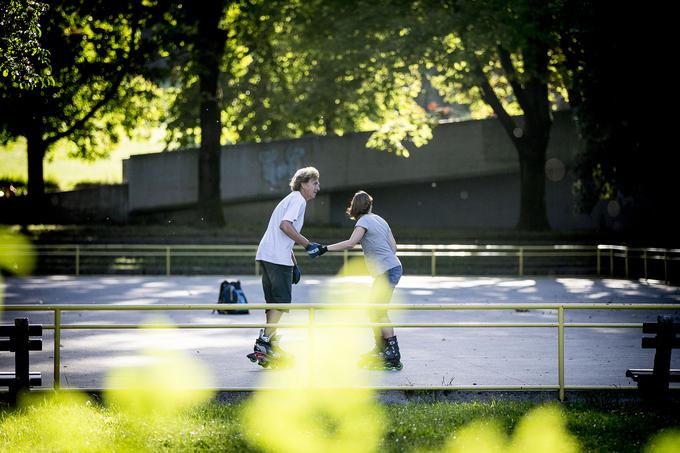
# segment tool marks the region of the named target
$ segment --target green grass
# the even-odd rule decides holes
[[[56,427],[52,425],[51,415],[33,407],[16,410],[6,409],[0,412],[0,451],[31,451],[37,449],[56,451],[73,449],[95,451],[260,451],[250,443],[241,424],[242,404],[226,404],[212,403],[186,413],[173,421],[161,420],[155,423],[152,417],[134,420],[112,409],[90,402],[65,409],[54,415],[59,420]],[[385,415],[383,423],[384,435],[375,451],[398,452],[431,452],[442,451],[447,443],[473,421],[496,422],[509,438],[519,438],[518,427],[525,416],[540,405],[528,402],[496,401],[480,403],[425,402],[381,405]],[[645,451],[656,434],[680,429],[680,414],[676,407],[664,408],[652,408],[633,403],[603,403],[594,405],[566,403],[549,405],[561,409],[566,420],[566,428],[577,439],[582,451],[624,452]],[[73,424],[75,438],[71,435],[69,444],[65,444],[64,435],[68,433],[69,423]],[[54,430],[55,439],[35,434],[45,430]],[[680,451],[680,441],[669,449],[656,451]],[[331,437],[336,434],[332,425],[326,433]],[[267,420],[262,420],[262,430],[266,432]]]
[[[57,144],[53,150],[44,161],[44,173],[46,181],[52,181],[62,190],[70,190],[80,184],[107,184],[120,183],[122,179],[122,161],[134,154],[142,154],[161,151],[164,146],[162,142],[163,130],[155,130],[148,140],[129,140],[124,138],[109,154],[107,158],[100,159],[91,162],[69,157],[67,147]],[[26,144],[24,138],[19,140],[4,147],[0,147],[0,181],[4,180],[19,181],[25,183],[27,179],[27,167]]]

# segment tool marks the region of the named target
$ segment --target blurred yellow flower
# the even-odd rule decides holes
[[[546,451],[557,453],[574,453],[580,451],[578,440],[568,431],[564,414],[557,406],[547,405],[533,410],[526,414],[516,427],[509,451],[511,453]]]
[[[299,453],[326,452],[349,452],[358,453],[375,451],[383,435],[382,412],[375,402],[372,390],[356,389],[319,388],[301,387],[257,392],[244,409],[242,420],[244,431],[251,443],[266,451]]]
[[[444,449],[445,453],[461,453],[465,452],[476,453],[498,453],[505,452],[507,447],[507,437],[499,425],[493,421],[487,422],[478,420],[470,423],[459,430],[447,443]]]
[[[0,268],[8,271],[16,275],[25,275],[29,274],[33,271],[35,263],[35,257],[33,247],[30,241],[24,236],[19,233],[15,233],[6,227],[0,226]],[[3,293],[2,274],[0,272],[0,311],[2,308],[3,298]]]
[[[358,368],[357,361],[362,343],[355,324],[366,321],[365,314],[352,310],[329,310],[324,312],[316,324],[308,329],[309,335],[306,342],[299,342],[290,346],[290,351],[294,358],[292,369],[264,372],[262,382],[266,388],[275,388],[257,392],[245,406],[242,418],[245,435],[252,444],[266,451],[277,452],[348,452],[359,453],[376,451],[384,431],[383,412],[375,400],[373,389],[368,389],[366,373]],[[367,294],[365,284],[342,284],[342,291],[333,293],[329,288],[315,299],[338,303],[367,303]],[[351,260],[352,265],[340,271],[341,275],[360,275],[363,261]],[[322,327],[318,322],[340,324],[340,327]]]
[[[474,421],[464,427],[448,441],[445,449],[446,453],[460,453],[464,452],[487,453],[499,452],[506,453],[523,453],[544,452],[575,453],[580,451],[580,447],[576,438],[567,431],[565,418],[560,409],[554,406],[544,406],[532,410],[521,419],[510,439],[506,436],[501,427],[495,421]]]
[[[661,432],[655,435],[643,451],[646,453],[680,453],[680,431],[676,428]]]
[[[35,257],[33,247],[29,239],[20,233],[16,233],[5,227],[0,226],[0,268],[7,270],[16,275],[26,275],[31,273],[35,264]]]
[[[182,334],[166,328],[145,330],[146,343],[150,345],[140,358],[143,363],[137,366],[121,367],[113,370],[105,377],[105,399],[114,406],[132,417],[171,417],[183,411],[204,403],[211,399],[214,394],[214,384],[210,371],[199,361],[192,358],[182,351],[170,350],[166,347],[168,331],[177,335]],[[147,324],[170,324],[165,318],[156,319],[152,318]]]

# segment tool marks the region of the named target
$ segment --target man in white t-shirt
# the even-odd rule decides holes
[[[267,229],[260,242],[256,255],[262,271],[262,284],[266,303],[291,303],[292,295],[292,284],[299,281],[300,273],[292,250],[295,242],[305,248],[312,258],[318,256],[321,245],[310,241],[300,234],[304,221],[304,216],[307,202],[315,198],[320,189],[318,170],[313,167],[306,167],[296,171],[290,182],[291,193],[281,200],[274,210],[270,218]],[[279,348],[275,327],[269,327],[261,330],[254,347],[254,352],[246,355],[251,361],[265,367],[278,364],[283,358]],[[266,324],[277,324],[283,313],[289,310],[275,308],[266,310]]]

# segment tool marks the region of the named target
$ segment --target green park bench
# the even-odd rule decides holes
[[[33,386],[42,386],[42,377],[40,372],[29,372],[29,351],[38,351],[42,350],[42,338],[30,338],[32,337],[42,337],[42,325],[29,325],[28,318],[17,318],[13,325],[4,325],[0,326],[0,351],[5,351],[14,352],[15,363],[14,371],[5,372],[7,371],[0,372],[0,387],[8,387],[9,391],[9,400],[12,404],[16,403],[16,398],[19,392],[26,390]]]
[[[626,370],[626,376],[637,382],[639,391],[648,396],[664,396],[669,390],[670,382],[680,382],[680,369],[671,369],[670,365],[672,349],[680,348],[680,339],[678,335],[680,331],[680,323],[674,323],[671,316],[659,316],[656,322],[643,323],[643,334],[656,334],[654,337],[642,337],[642,348],[649,349],[656,349],[653,369],[630,369]]]

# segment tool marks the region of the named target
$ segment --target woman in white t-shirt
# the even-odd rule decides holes
[[[393,292],[401,277],[403,271],[401,263],[396,255],[397,245],[388,223],[380,216],[372,212],[373,197],[363,191],[358,191],[354,196],[347,210],[348,217],[356,221],[354,230],[348,240],[329,245],[321,248],[321,255],[327,250],[332,251],[338,251],[352,248],[357,244],[361,244],[367,266],[374,279],[372,301],[386,304],[390,302]],[[368,353],[363,355],[360,364],[370,368],[392,369],[401,370],[403,366],[400,360],[401,356],[393,327],[374,328],[375,348]],[[369,316],[372,323],[391,323],[386,310],[371,310]]]

